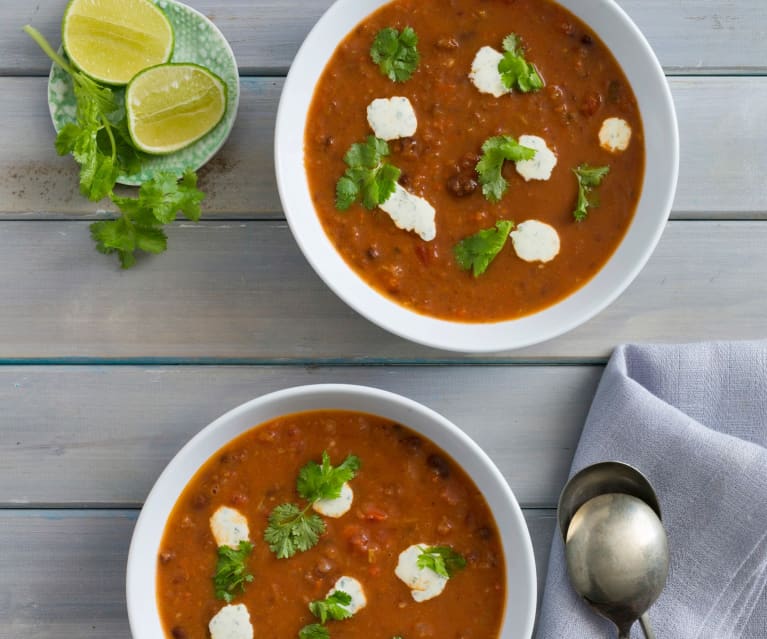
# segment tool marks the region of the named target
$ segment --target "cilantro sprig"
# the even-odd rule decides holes
[[[219,546],[218,551],[218,557],[215,574],[213,579],[216,597],[230,603],[238,593],[244,592],[245,584],[253,581],[254,577],[248,571],[246,562],[253,550],[253,543],[243,540],[236,549],[228,546]]]
[[[515,89],[523,93],[534,92],[543,88],[544,82],[534,66],[525,59],[523,49],[521,45],[521,40],[517,34],[511,33],[503,41],[504,56],[497,67],[504,85],[507,89]]]
[[[341,590],[336,590],[323,600],[314,601],[309,604],[309,608],[312,614],[319,619],[323,625],[329,620],[343,620],[353,616],[348,607],[352,601],[352,596]]]
[[[309,512],[314,503],[322,499],[335,499],[339,497],[344,483],[354,478],[361,465],[358,457],[350,455],[337,467],[332,466],[328,453],[324,450],[321,464],[311,461],[299,471],[296,488],[299,495],[308,502],[303,508],[293,503],[282,504],[273,509],[268,518],[268,525],[264,534],[264,538],[272,552],[280,559],[290,558],[298,552],[304,552],[315,546],[326,529],[324,521],[316,514]]]
[[[417,559],[417,566],[420,568],[429,568],[439,575],[449,579],[453,577],[458,571],[463,570],[466,566],[466,561],[462,555],[451,548],[447,546],[433,546],[422,549],[422,552]]]
[[[104,220],[93,223],[90,227],[92,237],[96,243],[97,250],[105,254],[117,253],[123,268],[129,268],[134,264],[136,251],[158,254],[164,252],[167,247],[167,236],[160,226],[172,222],[180,211],[189,220],[197,222],[201,215],[201,202],[206,195],[197,188],[197,174],[193,171],[187,170],[179,183],[174,174],[160,173],[140,186],[138,198],[121,197],[111,194],[111,199],[121,212],[121,216],[114,220]]]
[[[297,482],[297,490],[300,496],[311,503],[321,499],[335,499],[340,496],[343,484],[349,481],[355,477],[361,465],[359,458],[353,455],[348,456],[339,466],[333,468],[327,451],[323,451],[321,464],[311,461],[300,470]]]
[[[415,31],[409,26],[403,29],[401,33],[396,29],[389,26],[379,31],[374,40],[370,53],[373,62],[377,64],[381,73],[395,82],[403,82],[409,80],[417,68],[420,61],[420,55],[417,47],[418,37]]]
[[[192,221],[198,221],[201,215],[200,203],[206,195],[197,188],[197,177],[193,170],[187,170],[179,182],[177,176],[169,173],[158,173],[150,180],[143,183],[136,198],[116,196],[113,190],[120,175],[137,173],[145,156],[133,147],[128,131],[127,122],[112,89],[99,84],[70,65],[68,61],[56,52],[37,30],[28,25],[23,29],[53,61],[72,78],[77,107],[75,121],[65,124],[57,134],[55,146],[59,155],[71,154],[80,167],[80,193],[92,201],[99,201],[107,197],[114,203],[121,215],[115,219],[99,221],[90,225],[90,232],[98,251],[107,254],[117,253],[123,268],[128,268],[135,264],[137,251],[159,254],[167,249],[167,236],[161,227],[173,221],[179,212]]]
[[[330,634],[325,624],[330,620],[342,621],[351,617],[352,613],[347,607],[352,603],[352,596],[341,590],[336,590],[323,600],[312,601],[309,605],[310,612],[321,621],[318,623],[314,623],[303,627],[299,632],[299,639],[329,639]]]
[[[477,233],[462,240],[454,248],[454,254],[459,266],[462,270],[471,270],[475,278],[485,273],[490,264],[504,247],[511,231],[514,227],[514,222],[500,219],[493,228],[482,230]]]
[[[298,635],[300,639],[330,639],[330,634],[328,629],[324,626],[315,622],[314,624],[310,624],[300,629]]]
[[[360,199],[366,209],[371,210],[388,200],[393,193],[401,173],[400,169],[382,160],[390,154],[389,146],[386,141],[371,135],[364,143],[354,143],[343,158],[348,167],[343,177],[338,180],[336,187],[336,208],[342,211],[348,210],[353,203]]]
[[[502,135],[489,138],[482,146],[483,154],[476,167],[483,194],[490,202],[497,203],[502,199],[508,187],[508,183],[501,173],[505,160],[514,162],[533,159],[536,154],[535,150],[521,145],[516,139],[507,135]]]
[[[594,197],[589,197],[593,189],[599,187],[610,170],[610,166],[594,167],[587,164],[582,164],[573,170],[578,182],[578,196],[576,208],[573,212],[574,219],[579,222],[585,220],[588,215],[588,208],[594,206],[598,205]]]

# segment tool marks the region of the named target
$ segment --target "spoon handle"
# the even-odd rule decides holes
[[[655,635],[653,631],[650,623],[648,614],[646,612],[641,615],[639,619],[640,623],[645,635],[646,639],[655,639]]]

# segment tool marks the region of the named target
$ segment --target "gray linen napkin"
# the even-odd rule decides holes
[[[767,639],[767,341],[680,345],[643,345],[618,347],[606,369],[590,411],[571,469],[571,475],[589,464],[609,460],[625,461],[645,473],[658,493],[671,551],[671,565],[667,588],[649,612],[658,639]],[[561,538],[558,529],[554,538],[538,630],[537,639],[583,639],[616,637],[614,627],[594,614],[576,596],[567,579]],[[637,623],[631,637],[643,637]]]

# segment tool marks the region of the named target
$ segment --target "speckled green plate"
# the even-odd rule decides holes
[[[206,67],[223,79],[228,88],[227,110],[221,122],[205,136],[188,147],[168,155],[156,156],[146,156],[139,172],[129,175],[121,175],[118,180],[121,184],[138,185],[150,179],[158,172],[171,172],[180,176],[189,168],[198,169],[211,159],[223,145],[232,129],[236,117],[239,101],[239,81],[238,68],[232,49],[219,29],[201,13],[175,0],[156,0],[155,4],[168,16],[173,28],[176,41],[171,62],[191,62]],[[75,121],[76,113],[76,104],[71,77],[54,63],[49,77],[48,90],[49,107],[54,126],[58,132],[67,123]],[[124,88],[112,88],[121,106],[124,99]]]

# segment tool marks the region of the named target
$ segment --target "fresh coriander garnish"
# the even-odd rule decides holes
[[[222,546],[218,548],[218,558],[215,575],[213,579],[216,597],[230,603],[238,593],[244,592],[245,584],[253,581],[254,577],[247,570],[246,562],[253,549],[253,544],[243,540],[236,549],[228,546]]]
[[[160,173],[141,185],[138,198],[121,197],[111,194],[111,198],[122,214],[120,218],[95,222],[89,226],[98,251],[107,254],[117,252],[123,268],[128,268],[135,263],[135,252],[139,250],[149,253],[162,253],[167,248],[167,237],[161,226],[173,221],[180,210],[188,220],[198,221],[201,215],[201,202],[206,195],[197,188],[197,174],[193,171],[188,169],[179,183],[174,174]]]
[[[309,511],[314,503],[321,499],[335,499],[339,497],[344,483],[354,478],[361,465],[358,457],[350,455],[338,467],[333,467],[328,454],[324,450],[321,464],[311,461],[298,472],[297,491],[308,503],[303,509],[296,504],[288,503],[277,506],[269,515],[267,528],[264,534],[264,538],[270,549],[279,559],[290,558],[298,552],[305,552],[317,544],[320,536],[325,530],[325,524],[321,517]]]
[[[309,605],[309,609],[315,617],[319,618],[323,625],[329,620],[343,620],[352,616],[352,613],[345,607],[352,603],[352,597],[347,593],[340,590],[336,590],[324,600],[313,601]]]
[[[501,220],[497,222],[495,227],[481,231],[464,239],[454,247],[454,254],[460,268],[464,270],[472,270],[475,278],[484,273],[494,259],[504,246],[514,225],[512,221]]]
[[[524,93],[540,90],[544,86],[544,82],[533,65],[525,59],[519,36],[511,32],[503,41],[504,55],[498,66],[504,86],[508,89],[515,89]]]
[[[420,568],[430,568],[439,575],[448,578],[453,577],[455,573],[465,568],[466,562],[463,556],[447,546],[431,546],[423,549],[417,560],[417,566]]]
[[[582,164],[573,170],[578,182],[579,189],[576,209],[572,212],[576,221],[580,222],[586,219],[589,207],[597,205],[595,201],[589,198],[589,195],[593,189],[601,185],[601,183],[610,170],[610,166],[597,167],[593,167],[586,164]]]
[[[483,154],[476,167],[483,194],[490,202],[499,202],[508,188],[508,183],[501,173],[505,160],[514,162],[533,159],[536,153],[534,149],[522,146],[517,140],[507,135],[488,138],[482,147]]]
[[[175,175],[164,173],[155,174],[154,178],[142,184],[137,198],[115,196],[113,190],[119,175],[135,173],[139,170],[143,156],[131,143],[125,118],[116,119],[120,111],[112,89],[100,85],[73,67],[57,53],[37,30],[28,25],[23,29],[58,66],[71,76],[77,105],[76,120],[63,126],[57,136],[55,144],[57,152],[61,155],[71,154],[80,166],[80,193],[94,202],[109,197],[122,214],[118,219],[94,222],[89,228],[97,249],[104,254],[117,253],[124,269],[135,264],[135,252],[160,253],[167,249],[167,237],[161,227],[173,221],[180,210],[189,220],[198,221],[201,214],[200,202],[206,197],[197,187],[197,177],[194,171],[188,169],[179,183]]]
[[[293,503],[278,505],[270,514],[268,520],[268,526],[264,534],[264,538],[270,549],[279,559],[290,558],[298,552],[304,552],[316,545],[321,534],[325,532],[325,523],[318,515],[308,513],[312,504],[307,505],[303,510]]]
[[[380,72],[396,82],[403,82],[409,80],[419,64],[420,56],[417,46],[419,37],[411,27],[405,27],[401,33],[395,28],[387,27],[378,32],[371,48],[370,53],[373,62],[378,64]]]
[[[301,497],[313,503],[320,499],[335,499],[340,496],[343,484],[354,478],[361,465],[358,457],[353,455],[348,456],[337,468],[332,466],[328,453],[324,450],[321,464],[311,461],[300,470],[297,482],[297,491]]]
[[[320,624],[315,623],[303,627],[298,633],[299,639],[330,639],[330,634],[327,628]]]
[[[356,200],[361,199],[362,205],[370,211],[385,202],[393,193],[401,172],[397,167],[383,162],[383,158],[389,155],[389,147],[386,141],[371,135],[364,143],[354,143],[343,158],[348,167],[343,177],[338,180],[336,187],[336,208],[345,212]]]

